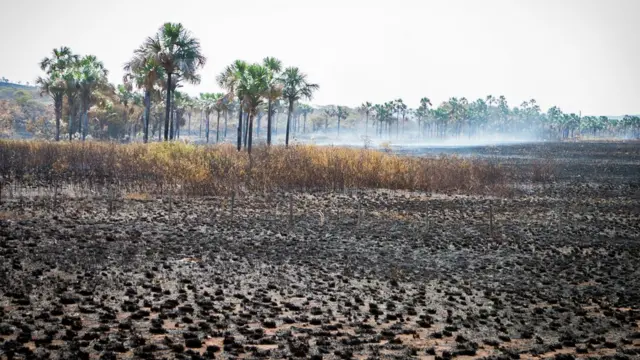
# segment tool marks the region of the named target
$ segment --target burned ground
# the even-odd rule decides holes
[[[3,198],[0,217],[0,358],[108,359],[133,358],[438,358],[640,358],[640,147],[636,144],[578,144],[512,146],[479,152],[527,172],[543,163],[553,163],[552,178],[535,184],[514,183],[514,190],[501,196],[470,196],[375,190],[362,190],[345,193],[249,194],[236,196],[232,213],[230,198],[161,198],[131,195],[110,204],[107,198],[62,196],[56,199],[34,196]]]

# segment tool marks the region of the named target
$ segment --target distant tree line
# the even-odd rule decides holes
[[[383,137],[401,136],[405,130],[415,130],[414,136],[422,138],[471,137],[489,134],[525,134],[547,139],[565,139],[577,136],[617,136],[638,138],[640,134],[640,117],[635,115],[627,115],[621,118],[602,116],[583,116],[573,113],[565,113],[557,106],[552,107],[545,112],[541,111],[540,107],[534,99],[522,102],[519,106],[509,107],[505,96],[489,96],[470,102],[465,98],[451,98],[434,108],[429,98],[422,98],[418,107],[414,109],[408,108],[402,99],[374,105],[369,102],[363,103],[357,110],[363,117],[365,132],[372,125],[374,134]],[[329,110],[329,116],[339,114],[334,110]]]

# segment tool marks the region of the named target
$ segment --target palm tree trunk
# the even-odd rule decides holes
[[[88,130],[88,116],[89,106],[88,101],[84,101],[83,108],[83,115],[82,119],[84,120],[84,125],[81,132],[82,137],[82,141],[86,141],[85,140]]]
[[[170,125],[169,123],[170,119],[171,103],[171,74],[172,76],[171,72],[167,73],[167,92],[165,108],[165,118],[164,141],[168,141],[169,139],[169,129]]]
[[[176,110],[175,122],[176,130],[176,138],[179,139],[180,137],[180,122],[181,114],[183,113],[178,114],[178,111]]]
[[[290,125],[291,121],[291,117],[293,110],[293,101],[291,100],[289,100],[289,107],[288,111],[286,127],[286,132],[285,145],[287,148],[289,143]]]
[[[206,124],[205,129],[206,139],[206,143],[209,143],[209,139],[210,125],[210,115],[207,111],[206,116]]]
[[[253,127],[253,123],[255,116],[252,111],[249,117],[248,118],[248,139],[247,150],[250,155],[251,153],[252,147]]]
[[[224,121],[225,119],[224,128],[224,134],[223,138],[226,140],[227,135],[228,121],[228,110],[225,110],[224,115]]]
[[[169,138],[170,140],[174,140],[175,134],[174,130],[175,128],[175,123],[174,125],[175,118],[175,114],[173,102],[173,93],[172,91],[171,101],[170,122],[170,129],[169,127],[170,134]]]
[[[245,117],[244,122],[245,120],[244,127],[244,132],[243,137],[244,147],[247,148],[248,139],[249,125],[249,113],[245,113]]]
[[[217,121],[216,138],[216,143],[220,142],[219,141],[220,125],[220,111],[217,111]]]
[[[54,101],[56,124],[56,131],[55,140],[59,142],[60,134],[60,124],[62,115],[63,95],[61,94],[58,94],[54,95]]]
[[[271,144],[271,140],[272,120],[272,100],[268,98],[268,107],[267,112],[268,110],[267,117],[267,145],[270,146]]]
[[[303,133],[306,133],[306,124],[307,118],[307,114],[306,111],[303,115],[304,119],[303,120]]]
[[[83,115],[82,110],[83,108],[82,101],[78,109],[76,109],[76,115],[78,119],[78,133],[81,139],[82,139],[82,131],[83,125],[82,127],[83,119]]]
[[[238,118],[237,138],[237,151],[241,151],[242,141],[242,115],[243,117],[242,108],[242,104],[240,104],[238,112],[239,113]]]
[[[129,135],[129,141],[131,141],[132,137],[132,124],[128,124],[128,123],[127,120],[127,106],[125,106],[124,109],[122,116],[123,123],[126,129],[127,126],[130,128],[128,129]]]
[[[339,138],[340,132],[341,116],[338,116],[337,132],[337,135]]]
[[[70,142],[72,141],[73,131],[73,114],[74,108],[73,110],[74,105],[72,100],[68,100],[68,105],[69,109],[68,118],[69,116],[68,123],[69,140]]]

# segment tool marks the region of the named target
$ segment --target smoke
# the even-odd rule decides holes
[[[539,135],[534,132],[529,133],[521,131],[514,133],[485,132],[471,135],[467,134],[439,136],[427,136],[415,130],[400,131],[398,135],[394,126],[390,136],[387,132],[381,135],[376,133],[375,129],[369,128],[365,135],[364,129],[341,129],[339,136],[336,129],[306,134],[296,134],[290,137],[290,142],[296,144],[311,144],[323,146],[340,146],[379,149],[392,150],[405,150],[429,148],[457,148],[522,144],[539,142],[543,141]],[[284,136],[278,136],[275,143],[284,143]]]

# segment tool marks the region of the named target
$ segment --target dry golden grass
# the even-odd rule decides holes
[[[151,199],[151,197],[149,194],[145,193],[128,193],[124,195],[124,199],[130,200],[143,201],[147,201]]]
[[[108,185],[115,185],[127,194],[154,194],[169,189],[173,192],[188,195],[212,195],[229,193],[233,191],[302,191],[377,188],[467,193],[479,193],[502,188],[506,182],[505,169],[486,160],[467,159],[451,156],[434,158],[403,156],[374,150],[304,145],[288,147],[255,147],[251,157],[229,145],[209,146],[198,146],[180,143],[129,144],[125,145],[93,142],[62,143],[27,141],[0,141],[0,176],[8,182],[37,186],[58,186],[62,184],[72,184],[93,189],[102,189]]]

